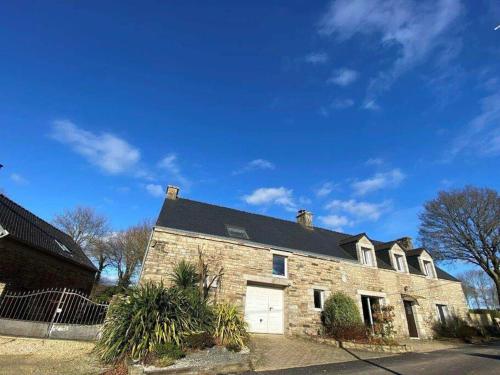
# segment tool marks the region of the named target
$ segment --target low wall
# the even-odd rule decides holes
[[[86,341],[92,341],[97,340],[102,325],[72,325],[56,323],[50,327],[50,323],[40,322],[35,322],[6,319],[0,319],[0,334],[4,335],[28,337],[62,339]]]
[[[471,312],[470,311],[469,316],[473,324],[479,327],[483,327],[487,326],[494,325],[493,321],[491,317],[490,313],[485,312],[479,313],[475,313]]]

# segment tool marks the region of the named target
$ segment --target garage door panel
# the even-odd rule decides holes
[[[263,333],[283,333],[283,290],[281,289],[271,288],[259,286],[253,286],[249,285],[247,288],[245,308],[245,319],[248,324],[250,332]]]

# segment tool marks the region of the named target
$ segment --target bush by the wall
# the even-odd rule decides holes
[[[463,319],[457,316],[453,315],[447,319],[446,322],[435,322],[432,327],[436,337],[453,338],[458,338],[466,341],[475,336],[481,335],[481,333],[475,328],[471,326]]]
[[[246,343],[248,338],[248,335],[246,330],[247,326],[235,305],[226,303],[216,304],[215,308],[214,336],[220,345],[224,345],[229,349],[236,351],[240,350]]]
[[[194,332],[209,331],[213,323],[212,311],[196,289],[188,290],[181,290],[177,288],[166,289],[163,284],[148,283],[131,291],[128,296],[116,299],[110,306],[100,339],[96,345],[96,351],[102,361],[109,363],[128,357],[143,361],[149,353],[153,352],[156,346],[169,343],[182,346],[186,336]]]
[[[328,297],[324,304],[322,315],[322,321],[324,326],[325,334],[343,340],[358,340],[366,338],[366,329],[362,322],[359,310],[355,302],[352,298],[341,292],[337,292]]]

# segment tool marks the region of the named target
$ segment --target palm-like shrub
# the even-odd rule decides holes
[[[200,277],[195,265],[185,260],[181,260],[174,268],[171,275],[171,279],[173,283],[177,288],[184,289],[196,288],[199,284],[200,280]]]
[[[341,292],[337,292],[333,294],[325,301],[322,315],[322,319],[325,329],[325,333],[339,339],[360,339],[364,335],[365,337],[365,329],[362,322],[359,310],[355,302],[352,298]]]
[[[248,337],[246,329],[247,327],[246,323],[242,318],[236,306],[228,303],[222,303],[215,306],[214,335],[219,344],[232,348],[239,349],[246,344]]]
[[[181,346],[186,336],[195,332],[210,330],[213,323],[212,312],[197,289],[183,290],[176,288],[167,289],[161,284],[148,283],[131,291],[127,297],[118,298],[110,307],[102,331],[101,337],[96,346],[96,351],[102,361],[109,363],[128,357],[134,360],[143,360],[159,345],[170,343]]]

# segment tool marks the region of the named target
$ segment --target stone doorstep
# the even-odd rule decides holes
[[[340,341],[333,339],[324,338],[318,337],[309,337],[314,341],[320,343],[330,345],[339,348],[351,349],[368,351],[373,352],[395,353],[396,354],[410,352],[414,349],[410,346],[405,344],[399,345],[384,345],[370,344],[358,343],[346,341]]]

